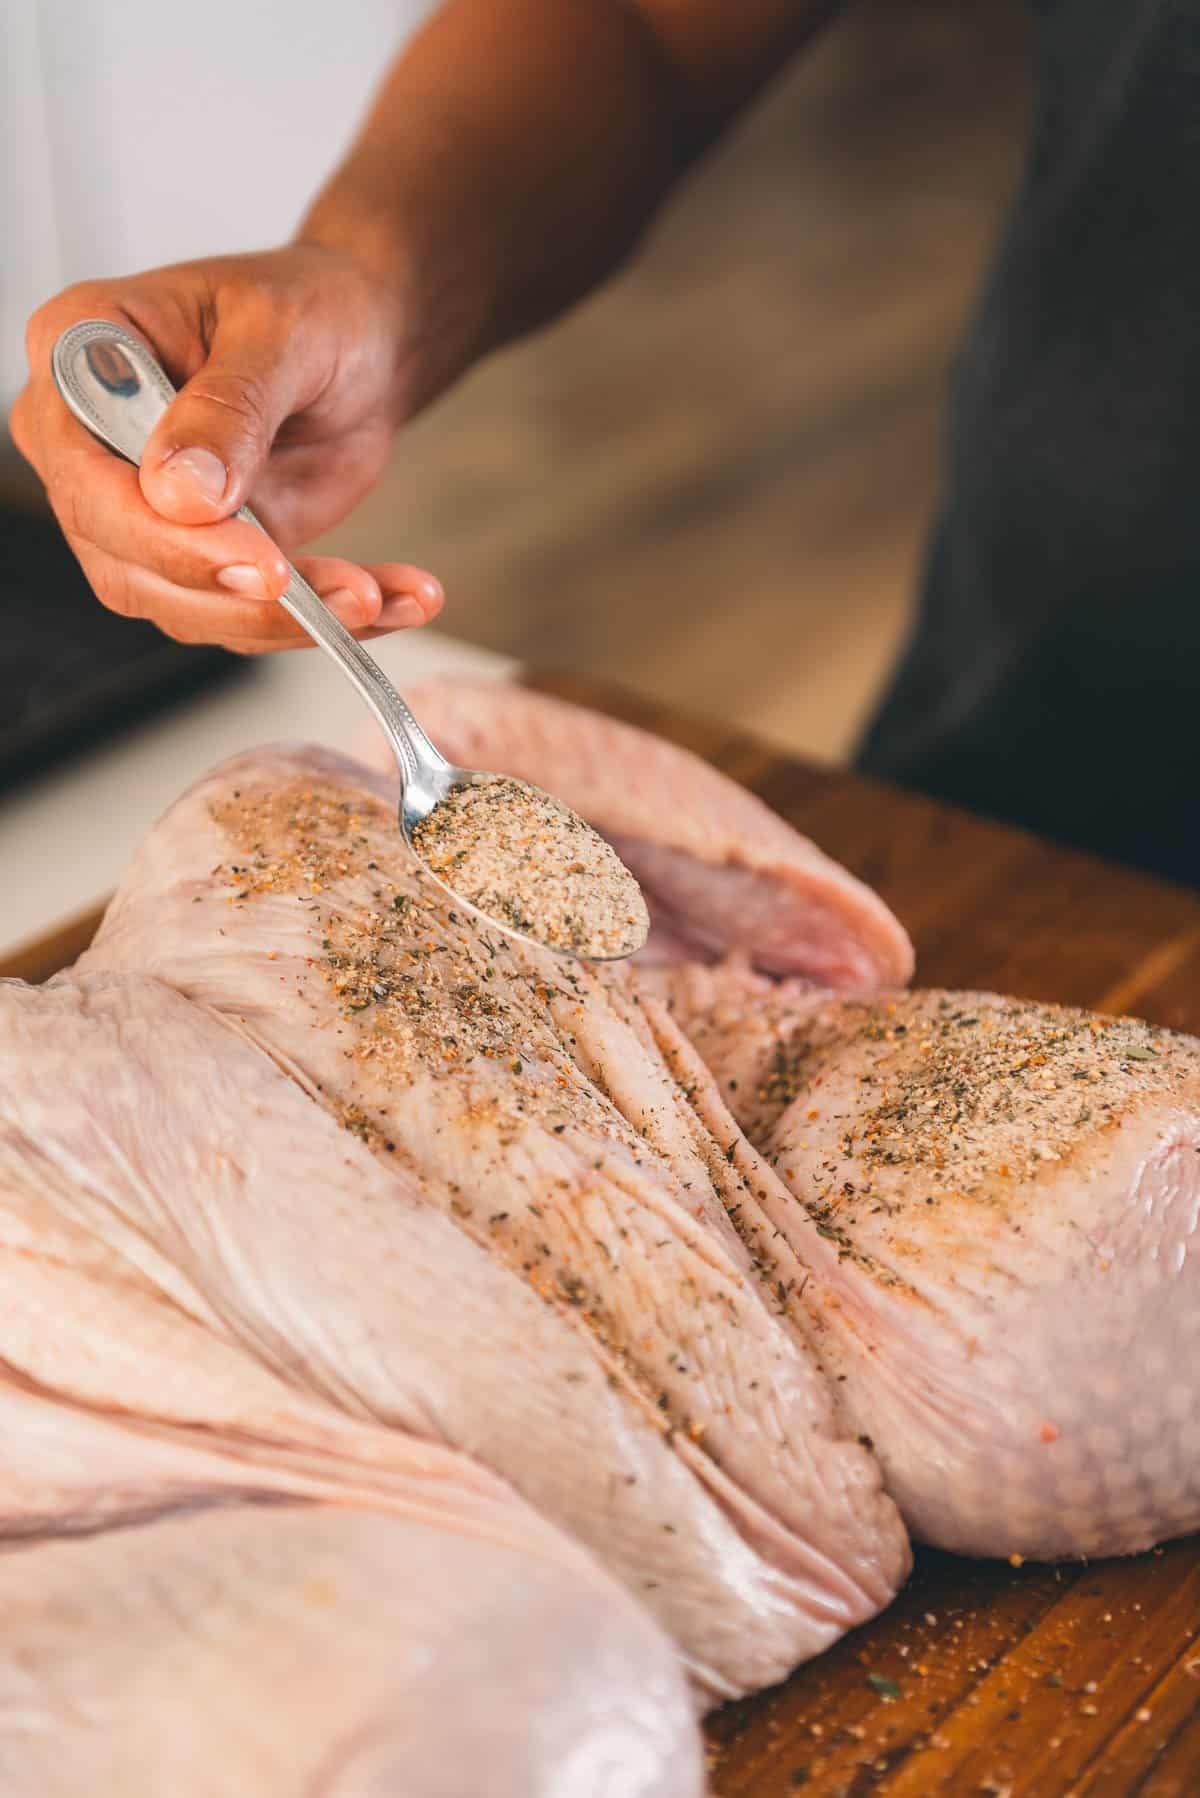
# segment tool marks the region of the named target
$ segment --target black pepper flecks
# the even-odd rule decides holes
[[[800,1089],[769,1140],[770,1157],[805,1205],[820,1232],[848,1253],[854,1251],[856,1226],[868,1216],[889,1216],[903,1207],[971,1203],[1007,1208],[1030,1182],[1098,1141],[1146,1098],[1168,1096],[1196,1078],[1200,1062],[1183,1040],[1143,1022],[990,995],[914,993],[868,1004],[827,1007],[813,1019]],[[856,1080],[855,1104],[845,1101],[846,1076]],[[836,1102],[825,1083],[840,1079]]]
[[[371,1080],[322,1087],[322,1101],[345,1129],[394,1163],[406,1154],[391,1102],[396,1091],[429,1078],[451,1081],[455,1128],[469,1133],[481,1152],[472,1168],[472,1191],[466,1194],[422,1163],[423,1177],[457,1225],[523,1278],[544,1302],[569,1312],[597,1339],[610,1362],[606,1378],[635,1387],[667,1442],[681,1433],[697,1443],[705,1433],[679,1390],[661,1407],[660,1339],[640,1329],[631,1338],[626,1317],[606,1306],[574,1220],[593,1183],[613,1197],[656,1153],[605,1092],[586,1053],[575,1061],[572,1022],[589,998],[601,1003],[602,982],[592,970],[553,967],[537,949],[519,946],[452,910],[452,903],[397,846],[395,856],[380,851],[397,829],[391,809],[371,793],[309,778],[212,804],[211,815],[234,849],[231,859],[213,872],[228,884],[230,905],[283,901],[305,907],[304,935],[314,951],[300,959],[311,1000],[319,981],[333,997],[337,1037],[347,1063],[370,1064]],[[511,1198],[527,1178],[523,1132],[533,1122],[566,1151],[562,1179],[539,1177],[524,1204],[503,1202],[499,1211],[476,1199],[496,1175]],[[701,1297],[685,1274],[692,1309],[701,1306],[688,1345],[725,1339],[755,1295],[738,1280]],[[632,1232],[617,1224],[613,1240],[594,1243],[607,1268],[618,1267]],[[567,1127],[606,1151],[584,1161]],[[324,1029],[328,1018],[321,1004],[315,1022]],[[377,1112],[357,1101],[368,1092]]]

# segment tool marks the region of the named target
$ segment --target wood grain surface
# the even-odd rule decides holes
[[[1004,1798],[1125,1798],[1196,1798],[1200,1791],[1200,1542],[1191,1540],[1124,1561],[1053,1567],[972,1562],[923,1551],[908,1587],[887,1613],[773,1691],[719,1712],[709,1723],[714,1793],[723,1798],[863,1798],[919,1798],[938,1793]],[[530,683],[645,725],[691,748],[760,793],[784,816],[879,889],[914,935],[921,983],[983,987],[1140,1015],[1167,1026],[1200,1033],[1200,897],[845,773],[819,770],[779,755],[746,737],[670,713],[579,677],[543,676]],[[76,920],[0,972],[43,979],[78,953],[94,927],[95,915]]]

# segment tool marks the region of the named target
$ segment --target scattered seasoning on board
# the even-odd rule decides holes
[[[867,1682],[881,1697],[891,1700],[898,1699],[901,1695],[901,1689],[896,1681],[888,1677],[874,1673],[867,1673]]]
[[[505,776],[489,776],[456,786],[412,830],[413,848],[432,873],[478,909],[552,948],[593,959],[624,957],[643,946],[650,923],[641,890],[610,845],[563,804],[528,784]]]

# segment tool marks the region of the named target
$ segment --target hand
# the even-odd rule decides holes
[[[247,654],[299,646],[310,641],[276,602],[288,579],[280,550],[310,540],[345,516],[382,473],[399,416],[400,305],[390,287],[344,253],[311,243],[267,253],[186,263],[117,282],[86,283],[66,290],[35,313],[27,331],[31,376],[11,415],[13,440],[41,476],[59,523],[101,601],[115,612],[149,619],[179,641],[213,643]],[[140,470],[124,463],[99,443],[71,416],[52,380],[49,351],[63,329],[88,316],[107,318],[144,338],[181,391],[151,436]],[[364,567],[333,557],[295,557],[296,565],[350,630],[363,637],[426,622],[440,610],[443,590],[433,577],[400,562]],[[272,538],[230,514],[248,499]]]

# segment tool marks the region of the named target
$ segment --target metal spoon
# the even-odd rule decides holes
[[[434,746],[374,659],[337,619],[295,568],[289,564],[290,580],[279,602],[350,680],[375,717],[395,757],[400,779],[399,819],[402,835],[426,874],[475,915],[502,932],[584,960],[621,959],[642,945],[634,942],[618,955],[594,955],[541,938],[477,907],[427,866],[413,845],[413,831],[453,789],[498,777],[449,763]],[[94,436],[136,466],[155,425],[177,394],[169,379],[142,341],[106,320],[86,320],[60,335],[52,351],[52,372],[61,395],[74,415]],[[248,507],[242,506],[236,515],[263,529]],[[591,832],[581,819],[576,827]]]

